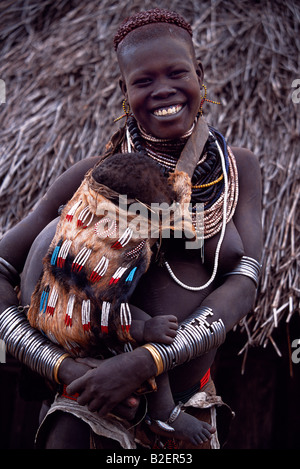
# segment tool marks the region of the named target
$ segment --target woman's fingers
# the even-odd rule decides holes
[[[85,387],[86,379],[85,375],[84,375],[79,378],[76,379],[69,384],[66,389],[67,393],[71,395],[77,393],[81,394],[84,391]]]

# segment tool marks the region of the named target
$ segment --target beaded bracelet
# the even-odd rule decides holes
[[[8,353],[31,369],[49,380],[53,380],[60,384],[58,378],[58,371],[61,364],[64,359],[70,356],[62,349],[52,343],[37,330],[32,327],[28,321],[21,307],[15,305],[6,309],[0,316],[0,338],[5,342]]]

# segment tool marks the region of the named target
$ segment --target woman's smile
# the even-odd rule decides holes
[[[184,105],[178,104],[174,105],[173,105],[166,107],[162,107],[157,109],[153,111],[153,114],[158,117],[164,117],[173,116],[177,114],[182,110],[183,106]]]

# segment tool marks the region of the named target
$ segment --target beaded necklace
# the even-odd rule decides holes
[[[195,123],[190,130],[179,139],[174,140],[164,139],[160,139],[146,133],[137,123],[132,117],[128,122],[128,131],[127,138],[123,143],[122,151],[127,152],[130,148],[133,148],[141,153],[147,154],[151,158],[160,166],[166,176],[170,171],[174,171],[181,153],[194,128]]]

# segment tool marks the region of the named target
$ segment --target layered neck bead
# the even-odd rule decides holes
[[[138,124],[136,121],[131,121],[128,126],[129,131],[129,135],[127,135],[127,139],[126,146],[128,151],[129,145],[138,151],[143,151],[167,171],[174,171],[179,158],[184,147],[194,128],[194,123],[191,129],[178,139],[161,139],[149,134],[143,129]]]

